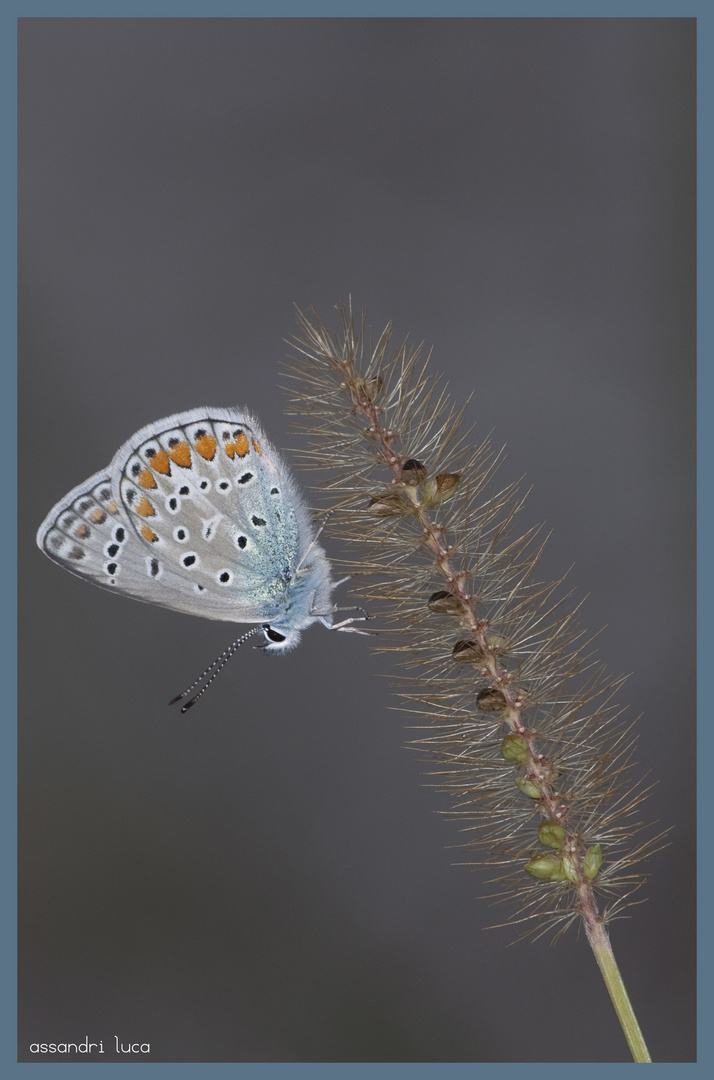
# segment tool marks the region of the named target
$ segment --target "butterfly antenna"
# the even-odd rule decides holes
[[[177,703],[186,697],[200,684],[206,681],[199,691],[182,706],[181,713],[185,713],[205,692],[240,646],[249,638],[255,634],[262,631],[262,626],[256,626],[231,644],[214,660],[192,684],[169,702],[169,706]]]

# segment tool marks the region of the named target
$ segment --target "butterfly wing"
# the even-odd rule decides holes
[[[38,543],[49,557],[79,576],[138,599],[208,618],[240,622],[271,621],[286,613],[288,585],[314,533],[288,471],[251,417],[236,409],[202,408],[174,415],[143,428],[117,452],[110,467],[74,489],[50,513],[38,532]]]
[[[37,543],[49,558],[72,573],[104,588],[151,602],[162,603],[163,586],[156,581],[144,547],[137,541],[129,518],[112,496],[111,471],[107,469],[94,475],[68,493],[52,510],[38,530]]]

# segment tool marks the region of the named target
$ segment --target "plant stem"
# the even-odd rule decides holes
[[[652,1063],[651,1058],[619,970],[606,929],[600,921],[589,918],[589,912],[585,909],[583,920],[588,940],[593,951],[635,1063]],[[581,895],[581,900],[587,899]]]

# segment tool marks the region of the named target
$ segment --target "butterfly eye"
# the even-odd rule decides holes
[[[266,636],[270,641],[277,643],[281,643],[285,641],[286,637],[278,632],[274,630],[269,626],[265,626],[263,629]]]

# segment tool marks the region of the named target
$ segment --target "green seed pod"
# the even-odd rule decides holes
[[[501,746],[501,753],[506,760],[522,763],[526,762],[529,758],[530,750],[528,742],[522,735],[511,733],[504,737]]]
[[[428,608],[434,613],[441,614],[459,615],[463,613],[464,609],[463,605],[460,599],[448,591],[441,590],[432,594],[427,603]]]
[[[579,868],[576,858],[572,855],[565,855],[563,858],[563,871],[566,879],[575,884],[579,883],[580,879]]]
[[[504,652],[508,650],[509,642],[506,637],[491,630],[486,633],[486,639],[488,643],[495,651]]]
[[[431,478],[426,482],[424,490],[424,503],[428,506],[436,505],[451,497],[456,491],[462,479],[461,474],[451,473],[440,473],[435,478]]]
[[[555,848],[562,848],[566,837],[566,831],[562,826],[553,821],[543,821],[539,827],[538,838],[541,843],[547,846]]]
[[[561,881],[566,880],[566,876],[563,865],[563,860],[561,856],[553,854],[545,854],[531,858],[525,867],[525,870],[534,877],[542,880],[555,881]]]
[[[537,784],[530,780],[523,777],[516,777],[515,780],[516,785],[522,793],[535,800],[541,798],[541,791]]]
[[[583,872],[588,879],[592,880],[596,877],[603,862],[603,857],[600,844],[596,844],[588,849],[583,859]]]

